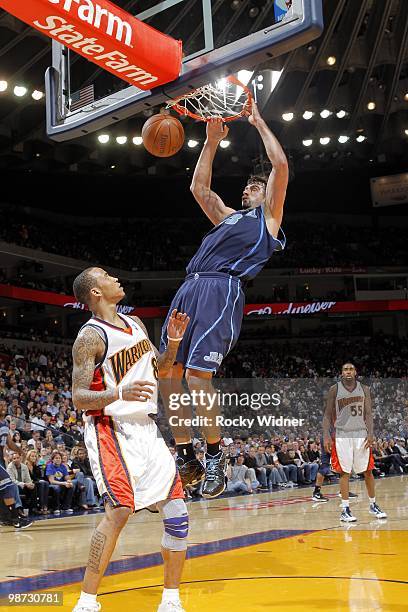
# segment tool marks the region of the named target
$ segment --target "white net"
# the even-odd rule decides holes
[[[188,115],[201,120],[205,121],[216,118],[227,120],[232,120],[241,117],[250,107],[251,96],[249,89],[230,76],[213,84],[206,85],[175,100],[169,101],[166,108],[170,109],[172,108],[181,114]]]

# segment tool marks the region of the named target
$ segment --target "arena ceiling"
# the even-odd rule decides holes
[[[262,88],[257,92],[260,109],[290,155],[295,171],[302,171],[336,167],[357,168],[370,163],[377,166],[406,168],[408,143],[408,0],[324,0],[325,30],[320,38],[306,46],[255,68],[254,77],[262,76]],[[111,143],[101,146],[96,133],[67,143],[53,143],[45,134],[45,100],[35,100],[30,96],[33,90],[44,91],[44,72],[50,64],[51,41],[8,14],[0,11],[0,80],[7,81],[8,88],[0,93],[0,169],[48,172],[105,173],[165,176],[188,173],[194,165],[199,149],[186,147],[174,158],[158,161],[132,142],[132,137],[139,135],[146,116],[142,114],[103,131],[111,134]],[[261,150],[255,130],[244,120],[231,125],[230,146],[217,156],[217,163],[224,175],[235,176],[252,169],[258,163]],[[233,16],[237,10],[247,15],[249,30],[255,16],[270,0],[212,0]],[[106,76],[93,65],[85,66],[78,61],[78,88],[92,81],[97,86]],[[184,119],[186,138],[203,142],[204,126]],[[131,12],[138,5],[136,0],[116,0],[117,4]],[[27,87],[27,94],[18,98],[13,92],[14,87],[20,85]],[[129,136],[126,145],[116,144],[115,138],[122,135]],[[273,91],[271,84],[274,77],[282,69],[282,74]],[[310,120],[302,117],[307,110],[311,116]]]

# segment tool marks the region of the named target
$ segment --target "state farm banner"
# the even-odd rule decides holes
[[[326,301],[255,304],[247,304],[244,309],[244,315],[250,317],[273,316],[317,315],[322,313],[369,312],[400,311],[408,310],[408,300],[367,300],[363,301],[352,301],[344,302]],[[46,291],[42,291],[8,285],[0,284],[0,296],[12,299],[35,302],[79,310],[89,310],[86,306],[76,301],[74,297]],[[130,315],[136,315],[142,318],[163,318],[167,315],[168,307],[139,307],[119,305],[118,312]]]
[[[408,173],[403,173],[401,174],[371,178],[370,181],[373,206],[376,207],[388,206],[402,204],[408,204]]]
[[[168,36],[139,20],[107,0],[0,0],[0,7],[29,25],[118,77],[143,90],[147,90],[167,83],[177,78],[181,72],[182,43]]]

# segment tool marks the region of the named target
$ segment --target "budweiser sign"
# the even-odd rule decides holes
[[[26,0],[22,1],[8,0],[0,0],[0,7],[67,47],[120,78],[142,89],[148,89],[170,82],[178,77],[181,69],[182,51],[182,43],[145,24],[107,0]]]
[[[291,303],[248,304],[244,308],[244,315],[253,317],[260,316],[290,316],[301,315],[310,316],[328,313],[338,313],[408,311],[408,300],[365,300],[344,302],[326,301]],[[88,311],[87,306],[76,301],[75,297],[51,292],[0,284],[0,297],[30,302],[35,302],[83,311]],[[124,314],[138,315],[143,318],[163,318],[167,315],[168,307],[157,306],[147,307],[137,307],[130,305],[118,305],[117,310]]]
[[[261,306],[261,307],[246,311],[245,314],[249,316],[252,315],[264,316],[271,315],[283,315],[306,314],[311,314],[330,311],[336,304],[336,302],[329,301],[331,302],[317,302],[295,303],[275,304],[268,306]],[[250,306],[246,307],[250,309]]]

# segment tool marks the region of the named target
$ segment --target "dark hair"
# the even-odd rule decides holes
[[[73,285],[73,290],[75,297],[77,301],[82,303],[88,305],[90,290],[95,286],[94,267],[90,267],[81,272],[74,280]]]
[[[252,175],[248,178],[247,185],[257,183],[263,185],[263,186],[266,191],[267,183],[268,181],[266,177],[261,175]]]

